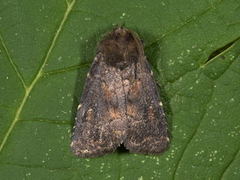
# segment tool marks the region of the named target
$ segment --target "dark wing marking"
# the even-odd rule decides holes
[[[157,154],[162,152],[168,147],[169,141],[166,118],[160,101],[156,84],[152,76],[150,68],[146,59],[143,59],[138,62],[136,67],[137,69],[136,75],[136,79],[132,85],[128,93],[127,100],[127,114],[129,117],[129,126],[127,132],[127,137],[124,142],[125,147],[131,151],[129,152],[148,154]]]
[[[73,151],[77,156],[82,157],[95,157],[103,155],[107,153],[113,152],[120,144],[121,139],[118,133],[114,129],[114,123],[112,123],[113,118],[117,118],[118,115],[116,111],[112,112],[110,108],[111,106],[110,102],[106,96],[111,96],[113,92],[110,92],[108,87],[104,87],[104,82],[107,78],[102,73],[106,71],[106,67],[101,59],[102,57],[101,53],[96,56],[96,57],[92,66],[90,72],[86,81],[82,96],[81,97],[80,104],[78,109],[77,114],[72,141],[71,147]],[[110,115],[108,114],[113,113]]]

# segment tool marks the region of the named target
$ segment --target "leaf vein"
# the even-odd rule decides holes
[[[150,44],[147,47],[146,45],[146,49],[150,48],[155,45],[157,44],[163,39],[173,33],[176,32],[184,27],[190,23],[196,22],[199,18],[207,13],[211,10],[214,9],[214,10],[217,8],[213,5],[219,5],[223,0],[220,0],[218,1],[211,6],[210,6],[201,12],[197,15],[193,15],[193,16],[186,20],[180,25],[175,28],[172,29],[163,34],[162,35],[162,36],[155,41]]]
[[[5,43],[4,42],[3,38],[0,32],[0,41],[5,52],[8,60],[10,64],[14,70],[17,75],[17,76],[19,79],[21,83],[25,90],[26,90],[26,84],[22,75],[19,70],[17,66],[14,62],[13,59],[12,59],[8,49]]]
[[[55,120],[40,118],[36,119],[23,119],[22,121],[22,119],[18,122],[34,122],[43,123],[58,124],[58,125],[60,124],[65,125],[63,124],[70,125],[71,123],[71,121],[67,120]]]
[[[15,116],[3,139],[3,140],[0,145],[0,152],[2,152],[2,150],[8,139],[13,129],[18,121],[23,108],[33,88],[37,82],[41,77],[43,72],[43,70],[49,58],[52,51],[55,46],[57,39],[58,38],[61,31],[75,3],[75,0],[66,4],[68,5],[60,24],[54,36],[48,51],[47,52],[42,64],[39,69],[29,87],[26,87],[25,95],[24,96],[16,112]]]
[[[235,160],[238,155],[239,157],[240,151],[240,149],[238,149],[234,154],[232,159],[229,161],[229,164],[228,162],[225,168],[225,170],[224,168],[221,174],[219,179],[223,179],[224,175],[227,171],[228,169],[234,161]]]
[[[43,76],[48,76],[57,74],[61,73],[65,73],[71,71],[84,67],[87,67],[91,65],[91,63],[87,62],[88,63],[84,63],[76,65],[70,66],[63,68],[61,68],[45,72],[44,72]]]
[[[183,148],[183,150],[180,155],[180,158],[177,160],[175,168],[173,172],[173,179],[177,178],[176,177],[177,170],[179,169],[179,166],[187,149],[189,144],[190,144],[193,139],[197,133],[198,130],[203,120],[206,113],[207,112],[204,112],[199,123],[192,134],[191,137],[190,136],[186,144]],[[214,89],[212,86],[211,98],[210,96],[208,103],[207,103],[208,105],[211,101],[214,93],[213,94],[213,89]],[[207,108],[206,109],[207,111]]]
[[[8,166],[15,166],[25,168],[41,168],[53,171],[61,170],[59,171],[66,170],[72,170],[71,167],[67,167],[53,168],[48,167],[44,165],[36,165],[20,164],[12,163],[4,162],[6,163],[1,163],[1,166],[5,165]]]

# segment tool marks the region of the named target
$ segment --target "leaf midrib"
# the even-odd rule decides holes
[[[63,17],[59,26],[55,34],[54,35],[53,40],[52,40],[49,48],[46,54],[43,62],[37,72],[36,75],[31,83],[28,87],[25,87],[25,93],[23,98],[16,112],[12,122],[4,136],[3,140],[0,145],[0,153],[1,153],[8,139],[8,138],[19,119],[19,117],[27,100],[29,96],[29,95],[36,84],[41,77],[43,72],[43,70],[49,58],[52,51],[55,46],[57,39],[58,38],[61,31],[75,3],[75,0],[73,0],[70,2],[66,1],[67,5],[67,7]],[[19,70],[14,68],[14,69],[18,76],[19,77],[20,72],[18,71]],[[22,80],[21,77],[20,80]]]

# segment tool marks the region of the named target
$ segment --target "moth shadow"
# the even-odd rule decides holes
[[[120,154],[122,154],[129,153],[129,149],[128,151],[122,143],[117,149],[117,153]]]

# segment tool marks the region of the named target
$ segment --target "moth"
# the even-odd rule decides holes
[[[87,77],[85,85],[77,111],[76,120],[73,132],[71,147],[74,154],[80,157],[98,157],[115,151],[121,144],[132,153],[153,154],[158,154],[164,151],[168,147],[169,141],[169,136],[166,118],[155,81],[151,69],[145,56],[142,42],[136,33],[123,27],[119,27],[108,33],[98,45],[97,52]]]

